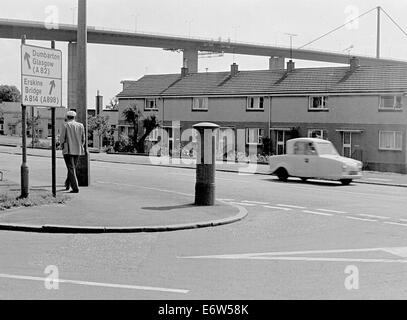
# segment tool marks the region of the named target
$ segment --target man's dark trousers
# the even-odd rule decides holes
[[[77,178],[76,173],[76,169],[79,159],[79,155],[72,155],[66,154],[65,153],[64,158],[68,173],[67,174],[67,178],[66,185],[70,186],[74,192],[78,192],[79,190]]]

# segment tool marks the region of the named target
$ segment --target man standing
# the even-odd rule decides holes
[[[78,183],[76,173],[76,168],[79,160],[79,156],[84,155],[85,133],[84,126],[80,123],[75,121],[76,112],[72,111],[67,111],[67,121],[65,122],[61,132],[60,140],[62,151],[67,169],[67,178],[65,182],[65,186],[67,191],[71,186],[72,190],[71,193],[78,193],[79,191]]]

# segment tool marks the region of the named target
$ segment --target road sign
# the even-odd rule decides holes
[[[22,99],[22,104],[29,106],[58,107],[62,107],[62,52],[59,50],[22,44],[21,47],[21,77]]]

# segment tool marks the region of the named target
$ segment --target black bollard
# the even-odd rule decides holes
[[[193,128],[199,132],[198,141],[198,148],[197,153],[195,195],[195,205],[211,206],[215,204],[215,140],[214,131],[220,127],[213,123],[204,122],[193,125]]]

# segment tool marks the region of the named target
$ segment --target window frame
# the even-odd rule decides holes
[[[245,128],[246,139],[245,140],[247,145],[261,145],[262,143],[262,138],[264,134],[264,128]],[[250,142],[250,133],[249,135],[250,130],[257,130],[257,142]]]
[[[157,102],[157,98],[145,98],[144,101],[144,111],[158,111]],[[154,106],[152,109],[149,105],[149,102],[152,101],[154,102]]]
[[[328,103],[328,96],[324,95],[313,95],[308,97],[308,111],[329,111],[329,109],[327,105]],[[321,98],[322,100],[322,105],[321,105],[318,107],[313,107],[313,102],[312,104],[314,98]]]
[[[401,94],[394,94],[392,95],[381,95],[379,98],[379,110],[382,111],[399,111],[403,110],[403,95]],[[390,98],[388,97],[393,97],[393,106],[391,107],[385,107],[383,102],[384,98]],[[397,106],[397,100],[400,99],[400,103],[398,108]]]
[[[193,97],[192,100],[192,110],[195,111],[208,111],[209,99],[207,96],[202,96],[198,97]],[[201,107],[201,102],[200,104],[201,99],[203,102],[203,107]]]
[[[264,111],[265,108],[264,108],[266,97],[264,96],[247,96],[246,101],[246,111]],[[250,106],[254,105],[253,106],[253,107]]]
[[[383,130],[379,130],[379,150],[386,151],[403,151],[403,132],[401,131]],[[393,146],[387,148],[382,146],[382,134],[385,133],[392,133],[393,135]],[[399,134],[400,140],[400,144],[399,142],[400,148],[397,148],[397,134]]]
[[[312,136],[312,132],[316,131],[320,131],[321,134],[322,132],[322,138],[319,139],[328,140],[328,131],[326,129],[318,128],[310,128],[308,129],[307,130],[307,137],[309,138],[313,138]]]

